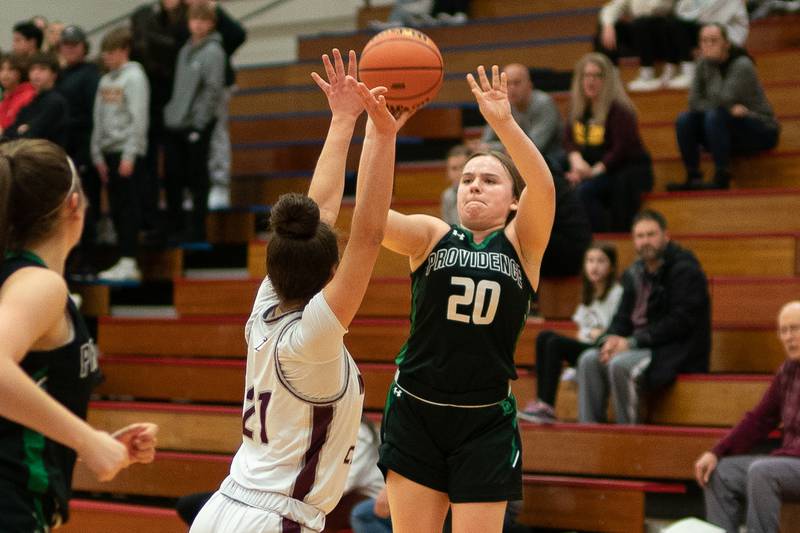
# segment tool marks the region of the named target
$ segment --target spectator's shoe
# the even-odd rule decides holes
[[[669,81],[675,77],[677,69],[676,65],[671,63],[665,63],[663,68],[662,73],[659,79],[661,82],[662,86],[665,86]]]
[[[551,424],[557,422],[554,410],[550,405],[540,400],[533,401],[530,401],[522,411],[518,411],[517,415],[521,420],[541,424]]]
[[[208,209],[226,209],[230,207],[230,191],[227,186],[219,185],[213,185],[209,193],[208,202]]]
[[[667,190],[671,192],[685,191],[702,190],[706,188],[706,184],[703,182],[702,178],[695,178],[682,183],[671,183],[667,184]]]
[[[655,77],[654,67],[640,67],[639,73],[636,79],[635,79],[628,84],[629,91],[634,92],[646,92],[658,90],[662,87],[662,80]]]
[[[122,257],[115,265],[107,270],[103,271],[98,274],[98,279],[102,281],[113,282],[137,282],[141,281],[141,273],[134,258],[126,257]]]
[[[460,25],[465,24],[468,20],[468,16],[462,12],[458,12],[454,14],[450,14],[445,12],[442,12],[437,15],[438,20],[447,25]]]
[[[691,85],[694,78],[695,65],[691,62],[681,62],[681,73],[669,80],[665,84],[668,89],[679,90],[687,90]]]
[[[719,171],[715,173],[713,181],[709,183],[703,183],[702,189],[707,190],[724,190],[729,189],[731,177],[730,173],[726,171]]]

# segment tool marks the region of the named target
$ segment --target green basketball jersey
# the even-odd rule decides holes
[[[411,327],[409,338],[396,359],[399,369],[398,384],[409,392],[429,401],[461,405],[471,405],[498,402],[508,395],[508,380],[517,378],[514,362],[515,345],[526,319],[533,291],[514,248],[502,230],[490,234],[480,244],[476,244],[470,231],[453,225],[449,232],[439,241],[425,261],[411,274],[412,282]]]

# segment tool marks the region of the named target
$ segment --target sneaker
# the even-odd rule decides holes
[[[217,185],[213,185],[209,193],[208,200],[208,209],[212,210],[217,209],[226,209],[230,207],[230,191],[227,186]]]
[[[666,86],[668,89],[679,90],[687,90],[691,85],[694,78],[695,65],[691,62],[681,62],[681,73],[666,82]]]
[[[119,282],[137,282],[141,281],[141,273],[134,258],[126,257],[122,257],[115,265],[107,270],[103,271],[98,274],[98,279],[102,281]]]
[[[662,86],[667,84],[669,81],[675,77],[677,68],[675,64],[670,63],[666,63],[663,68],[662,73],[659,79],[661,80]]]
[[[551,424],[557,421],[553,407],[540,400],[533,401],[530,401],[522,411],[518,411],[517,417],[525,421],[541,424]]]
[[[646,92],[658,90],[662,87],[662,82],[660,78],[655,78],[654,69],[653,67],[641,67],[637,78],[632,81],[628,84],[628,89],[632,92]]]

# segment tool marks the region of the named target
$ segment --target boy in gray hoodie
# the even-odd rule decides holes
[[[139,281],[141,277],[136,261],[136,255],[141,215],[137,188],[145,167],[143,158],[147,149],[148,111],[149,107],[150,87],[144,70],[138,62],[129,61],[132,36],[129,28],[121,27],[112,30],[104,36],[101,45],[102,58],[109,72],[101,78],[94,103],[94,122],[90,145],[92,160],[98,171],[101,180],[108,188],[112,219],[117,233],[121,257],[117,264],[98,275],[99,279],[110,281]]]
[[[164,110],[164,119],[167,132],[165,143],[166,192],[173,240],[205,241],[205,222],[210,184],[208,165],[210,140],[215,124],[217,111],[224,87],[226,58],[219,34],[215,32],[216,12],[208,3],[198,3],[189,7],[188,18],[191,37],[179,52],[172,95]],[[182,209],[184,187],[190,190],[193,202],[193,213],[188,233],[184,227],[184,215]]]

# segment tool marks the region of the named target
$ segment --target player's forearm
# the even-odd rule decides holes
[[[319,206],[322,220],[332,226],[336,223],[343,193],[347,156],[355,125],[356,118],[333,116],[326,139],[314,172],[308,194]]]
[[[77,451],[81,450],[89,439],[92,429],[89,425],[63,406],[34,384],[15,362],[4,356],[0,358],[0,415],[27,427]]]
[[[359,172],[356,191],[356,205],[353,216],[351,238],[362,236],[371,239],[376,237],[378,246],[383,238],[386,224],[389,206],[391,201],[394,166],[396,133],[383,133],[372,130],[368,126],[359,164]]]
[[[494,129],[506,150],[516,166],[527,186],[549,191],[554,189],[553,180],[545,160],[533,142],[527,135],[516,123],[512,117],[495,125]]]

